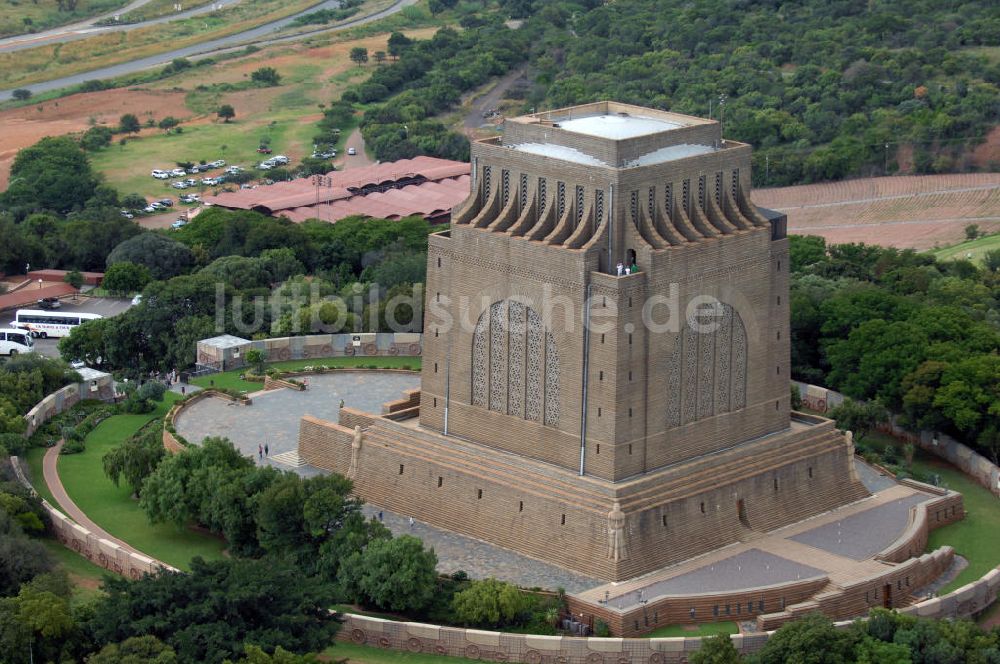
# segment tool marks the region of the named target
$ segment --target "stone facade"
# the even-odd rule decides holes
[[[825,419],[791,414],[789,400],[788,249],[783,216],[760,212],[749,200],[750,148],[723,139],[717,122],[604,102],[508,120],[503,138],[473,142],[473,190],[448,231],[430,236],[419,407],[405,409],[409,417],[365,417],[343,410],[339,425],[305,418],[300,433],[300,456],[311,464],[343,473],[353,468],[356,491],[368,501],[604,580],[628,579],[860,499],[868,494],[853,472],[851,444]],[[354,426],[363,428],[360,449],[352,448]],[[637,266],[634,272],[618,275],[618,262]],[[706,296],[718,304],[688,310]]]

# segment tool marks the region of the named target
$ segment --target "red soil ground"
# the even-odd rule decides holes
[[[788,216],[789,233],[824,236],[830,243],[860,242],[921,250],[963,241],[965,226],[975,223],[985,232],[1000,232],[1000,173],[976,173],[927,176],[906,176],[874,178],[813,185],[755,190],[751,197],[759,205],[785,212]]]
[[[18,150],[31,145],[46,136],[55,136],[84,131],[93,123],[109,125],[116,125],[123,114],[134,113],[143,123],[148,116],[160,119],[169,115],[182,119],[189,117],[191,113],[184,105],[185,94],[181,92],[117,89],[107,91],[83,93],[0,112],[0,181],[0,189],[6,188],[11,165]]]

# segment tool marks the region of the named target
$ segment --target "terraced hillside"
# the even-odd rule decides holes
[[[963,241],[965,226],[975,223],[986,233],[1000,231],[1000,173],[975,173],[925,176],[907,176],[860,179],[830,183],[755,190],[752,198],[759,205],[787,213],[790,233],[824,236],[831,243],[859,242],[922,250]]]

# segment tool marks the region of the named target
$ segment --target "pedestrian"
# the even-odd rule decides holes
[[[409,525],[411,529],[414,527],[415,523],[415,521],[413,517],[409,517]]]
[[[616,267],[617,271],[617,275],[618,277],[623,276],[624,268],[624,267],[623,263],[619,261]]]
[[[263,447],[259,443],[258,448],[259,459],[262,461],[263,457]]]
[[[383,520],[383,511],[380,510],[378,513],[378,518],[379,522],[382,522]]]
[[[344,399],[341,399],[339,403],[339,407],[342,408],[345,406],[345,402]]]
[[[264,445],[264,454],[265,456],[269,456],[269,446],[266,442]]]
[[[184,396],[186,392],[186,390],[185,386],[181,386],[181,392],[182,396]]]

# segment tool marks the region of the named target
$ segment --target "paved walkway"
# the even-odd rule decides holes
[[[57,463],[64,441],[60,440],[56,445],[48,450],[43,458],[43,478],[50,491],[63,512],[79,525],[87,529],[98,538],[103,538],[116,544],[129,551],[153,558],[147,554],[114,537],[88,518],[86,514],[74,503],[65,490],[57,471]]]

